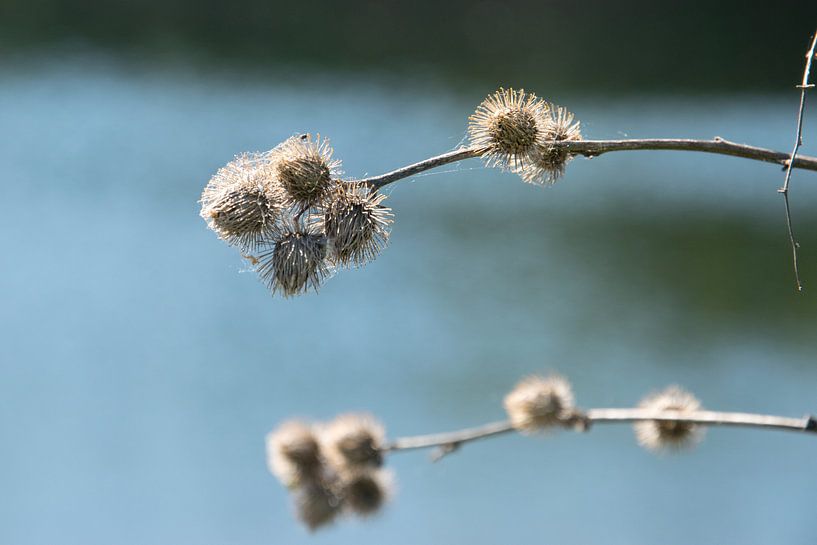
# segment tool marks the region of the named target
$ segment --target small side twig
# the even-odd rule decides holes
[[[817,434],[817,418],[811,415],[800,418],[796,418],[750,413],[704,411],[685,412],[681,414],[675,412],[636,408],[601,408],[588,410],[578,416],[572,415],[565,420],[564,425],[581,431],[589,429],[591,425],[615,423],[630,423],[642,421],[681,422],[709,426],[724,426],[782,430]],[[442,433],[399,438],[383,447],[383,452],[394,452],[430,448],[436,448],[432,458],[436,461],[460,448],[463,444],[512,432],[514,428],[509,421],[499,421],[471,428]]]
[[[797,290],[802,291],[802,284],[800,278],[798,264],[798,251],[799,245],[796,241],[792,226],[789,198],[788,194],[792,172],[799,148],[802,144],[802,130],[806,99],[806,93],[809,88],[814,87],[809,81],[811,67],[817,47],[817,32],[815,32],[806,55],[806,60],[801,84],[796,87],[800,89],[800,102],[798,111],[794,145],[788,162],[787,162],[783,185],[778,191],[784,196],[785,214],[788,234],[792,251],[793,266]]]

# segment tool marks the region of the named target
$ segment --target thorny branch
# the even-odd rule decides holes
[[[547,145],[556,149],[565,149],[574,154],[593,157],[606,153],[618,151],[663,150],[692,151],[727,155],[777,164],[786,167],[817,171],[817,157],[798,156],[791,160],[791,154],[743,144],[739,144],[716,137],[710,140],[674,139],[587,140],[577,141],[550,141]],[[485,152],[480,147],[462,148],[418,162],[382,175],[365,178],[358,181],[370,184],[376,188],[380,188],[397,181],[431,169],[466,159],[479,157]]]
[[[790,155],[790,159],[787,163],[783,186],[779,190],[784,199],[786,223],[792,252],[793,266],[797,290],[803,291],[798,268],[798,251],[799,245],[795,239],[792,226],[788,193],[793,166],[799,149],[802,144],[802,129],[807,90],[815,85],[809,83],[810,70],[817,46],[817,32],[816,30],[806,55],[806,60],[801,84],[796,86],[801,90],[794,147]]]
[[[800,418],[784,417],[760,414],[706,411],[685,412],[681,414],[674,414],[670,411],[658,411],[650,409],[610,408],[599,408],[575,413],[564,420],[563,426],[584,430],[595,424],[625,423],[644,421],[682,422],[710,426],[727,426],[782,430],[811,433],[817,433],[817,417],[811,415]],[[432,459],[436,461],[459,448],[462,444],[511,432],[514,428],[509,421],[499,421],[472,428],[448,432],[400,438],[383,447],[383,451],[390,452],[430,448],[437,448]]]

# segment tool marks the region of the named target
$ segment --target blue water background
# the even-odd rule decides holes
[[[371,75],[343,78],[284,72],[276,76],[160,70],[83,58],[60,61],[20,60],[0,67],[0,245],[0,484],[0,544],[145,545],[380,543],[488,544],[534,542],[568,544],[813,544],[817,539],[817,442],[811,436],[747,430],[711,430],[699,448],[679,456],[654,456],[637,447],[627,426],[600,426],[585,436],[566,432],[540,439],[509,436],[468,446],[440,463],[430,464],[423,453],[396,454],[387,463],[397,474],[397,495],[380,517],[346,522],[311,536],[293,520],[287,493],[265,470],[263,435],[288,416],[324,419],[349,410],[370,410],[384,422],[391,437],[460,428],[502,418],[501,398],[522,375],[555,369],[571,379],[581,406],[630,406],[651,390],[676,382],[693,391],[708,408],[799,415],[817,411],[817,219],[817,177],[796,171],[792,191],[794,221],[801,237],[806,295],[794,295],[777,167],[719,156],[664,152],[623,153],[572,162],[564,179],[552,189],[538,189],[473,160],[395,184],[388,192],[396,218],[390,247],[369,267],[339,273],[318,293],[287,301],[270,297],[234,250],[219,242],[198,216],[197,196],[214,171],[241,151],[268,149],[294,133],[317,132],[330,137],[348,175],[376,174],[456,147],[465,137],[466,117],[490,89],[452,89],[431,80],[400,81]],[[722,137],[788,151],[791,145],[797,96],[551,96],[577,113],[587,137]],[[804,153],[817,154],[817,113],[806,118]]]

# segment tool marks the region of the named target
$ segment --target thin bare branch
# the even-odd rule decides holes
[[[691,423],[710,426],[731,426],[760,428],[817,433],[817,421],[811,416],[796,418],[750,413],[703,411],[698,411],[682,414],[672,414],[665,411],[657,411],[649,409],[590,409],[586,414],[588,421],[594,424],[603,423],[621,423],[643,421],[667,421]]]
[[[792,172],[799,148],[802,144],[802,130],[806,99],[806,93],[809,88],[814,87],[809,81],[811,67],[817,45],[817,32],[815,32],[806,55],[806,60],[801,84],[796,87],[800,89],[800,102],[798,111],[794,145],[790,155],[790,159],[787,163],[783,186],[778,191],[783,194],[784,199],[786,223],[792,252],[793,266],[797,290],[802,292],[802,285],[799,274],[798,263],[798,253],[799,245],[796,241],[792,226],[789,198],[788,194]]]
[[[408,450],[456,445],[506,433],[515,430],[508,421],[499,421],[476,427],[450,432],[401,438],[397,439],[385,447],[384,451],[391,451]]]
[[[409,165],[381,175],[367,178],[360,180],[360,182],[372,184],[375,188],[380,188],[387,185],[402,179],[442,166],[467,159],[479,157],[484,150],[477,148],[458,148],[458,149]]]
[[[616,423],[629,423],[641,421],[666,421],[692,423],[704,426],[727,426],[782,430],[812,433],[817,433],[817,418],[810,416],[795,418],[749,413],[702,411],[679,413],[636,408],[601,408],[588,410],[569,417],[564,422],[565,427],[589,429],[590,425]],[[476,427],[450,432],[400,438],[383,447],[384,452],[390,452],[429,448],[436,448],[435,461],[454,451],[466,443],[515,431],[509,421],[499,421]]]
[[[798,242],[796,241],[792,224],[789,198],[788,191],[782,192],[784,201],[786,226],[792,253],[792,262],[796,288],[798,292],[802,292],[803,288],[799,273],[799,266],[798,251],[800,246]]]
[[[575,154],[593,157],[606,153],[619,151],[668,150],[701,152],[725,155],[766,162],[808,170],[817,171],[817,157],[799,156],[791,161],[791,154],[733,142],[717,137],[711,140],[671,139],[590,140],[576,141],[551,141],[546,145],[556,148],[563,148]],[[459,148],[459,149],[412,164],[378,176],[369,177],[358,181],[367,183],[379,188],[408,177],[442,166],[466,159],[480,157],[485,149],[475,148]]]
[[[802,130],[806,99],[806,93],[808,89],[815,86],[809,83],[810,73],[812,62],[815,56],[815,51],[817,48],[817,32],[815,32],[808,50],[806,54],[806,60],[801,84],[796,87],[800,89],[800,103],[798,111],[795,139],[793,149],[790,155],[791,161],[788,162],[784,179],[784,183],[779,192],[786,194],[789,188],[793,164],[800,146],[802,145]]]

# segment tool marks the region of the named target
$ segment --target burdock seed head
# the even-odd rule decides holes
[[[550,142],[573,141],[580,141],[582,138],[579,121],[574,122],[574,115],[563,107],[550,105],[546,120],[544,134],[545,143],[537,144],[536,151],[531,161],[516,170],[523,180],[529,183],[541,185],[553,184],[564,174],[567,163],[572,159],[573,155],[566,150],[552,145]]]
[[[341,484],[341,494],[345,507],[357,515],[364,517],[374,515],[387,502],[393,493],[393,475],[385,470],[367,470],[356,472],[346,475]]]
[[[321,438],[327,460],[336,471],[343,472],[361,469],[379,467],[382,463],[382,450],[385,434],[382,425],[372,416],[368,414],[345,414],[337,417],[322,431]]]
[[[546,378],[538,376],[532,376],[524,379],[504,398],[504,405],[512,425],[516,430],[524,432],[535,432],[559,424],[568,424],[574,414],[574,400],[570,385],[563,377],[552,375]]]
[[[525,90],[504,89],[500,88],[481,103],[469,120],[468,130],[471,145],[485,150],[483,155],[488,165],[516,171],[527,167],[533,159],[537,151],[537,146],[544,141],[548,116],[548,104]]]
[[[201,216],[218,236],[229,244],[248,250],[254,249],[266,239],[272,237],[284,207],[284,194],[265,155],[257,154],[246,154],[238,157],[219,170],[211,179],[203,191],[201,198]]]
[[[353,264],[359,266],[376,258],[388,242],[390,225],[392,221],[391,209],[381,205],[386,197],[368,184],[352,183],[338,183],[327,200],[324,212],[324,228],[329,241],[332,258],[336,263],[346,266]]]
[[[326,483],[319,481],[305,483],[295,491],[294,501],[298,518],[312,531],[333,522],[337,516],[341,512],[342,500]]]
[[[296,487],[307,481],[315,480],[321,474],[322,458],[318,441],[309,425],[299,421],[292,420],[284,423],[275,430],[269,433],[266,439],[268,468],[288,488]]]
[[[657,451],[662,450],[676,450],[694,445],[702,438],[703,430],[699,425],[693,423],[677,421],[641,421],[633,425],[638,443],[646,449]],[[669,415],[682,416],[686,413],[700,410],[701,404],[695,396],[676,386],[672,386],[662,391],[651,395],[643,399],[639,405],[640,408],[665,412]]]
[[[280,292],[286,297],[302,294],[311,289],[317,290],[330,271],[326,261],[327,253],[327,239],[315,223],[304,225],[289,222],[281,227],[275,238],[271,248],[259,254],[257,260],[257,272],[273,293]]]
[[[333,178],[339,175],[340,161],[332,160],[332,150],[327,139],[321,139],[319,135],[315,138],[308,134],[291,137],[275,148],[270,154],[278,181],[286,193],[288,204],[302,208],[312,207],[321,202],[333,186]]]

